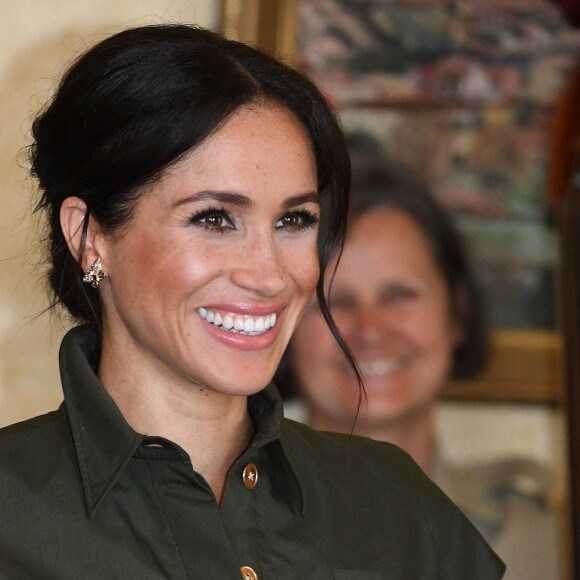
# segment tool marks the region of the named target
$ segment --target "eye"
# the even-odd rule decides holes
[[[329,305],[333,313],[340,311],[347,311],[353,309],[355,305],[355,299],[351,296],[343,294],[338,294],[332,295],[329,298]]]
[[[189,223],[203,228],[207,231],[219,233],[225,233],[228,231],[237,229],[229,213],[224,209],[217,209],[211,208],[209,209],[203,210],[193,215],[189,219]]]
[[[393,285],[386,287],[382,294],[382,301],[384,304],[399,303],[404,303],[416,299],[418,296],[418,292],[413,288],[409,286],[401,284]]]
[[[313,227],[318,223],[319,219],[318,215],[308,210],[296,210],[283,215],[276,224],[277,229],[300,232]]]

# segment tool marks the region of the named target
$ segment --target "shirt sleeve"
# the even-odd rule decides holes
[[[430,553],[433,560],[430,564],[435,578],[449,580],[498,580],[503,577],[506,569],[505,565],[462,512],[431,480],[424,476],[418,479],[419,500],[436,549]]]

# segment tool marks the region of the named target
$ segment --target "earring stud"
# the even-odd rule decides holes
[[[98,288],[100,283],[103,278],[107,277],[107,274],[103,271],[101,262],[100,258],[98,258],[85,273],[82,280],[85,283],[90,284],[94,288]]]

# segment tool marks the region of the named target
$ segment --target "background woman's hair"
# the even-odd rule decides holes
[[[350,161],[336,115],[315,85],[300,73],[247,45],[226,39],[211,31],[188,25],[156,25],[130,29],[109,37],[86,52],[66,72],[53,99],[33,123],[33,142],[29,153],[32,175],[38,179],[41,195],[37,208],[48,213],[49,282],[54,296],[53,305],[62,304],[74,319],[93,323],[100,329],[102,313],[98,291],[83,284],[81,267],[69,251],[61,230],[59,214],[63,200],[73,195],[86,202],[85,234],[89,215],[107,232],[118,230],[129,222],[136,203],[146,187],[157,179],[172,165],[214,133],[241,107],[254,104],[277,104],[292,112],[307,132],[316,161],[321,212],[318,248],[321,276],[317,289],[321,309],[334,334],[353,365],[354,361],[332,321],[324,295],[324,277],[329,260],[341,250],[345,237],[350,176]]]
[[[379,165],[357,165],[353,170],[349,216],[349,223],[355,222],[360,216],[385,208],[405,213],[413,219],[427,239],[434,259],[444,277],[451,301],[451,314],[462,326],[463,339],[454,352],[451,378],[460,379],[471,378],[481,371],[487,360],[489,348],[489,330],[485,304],[475,277],[463,242],[449,215],[434,198],[430,191],[408,172],[385,161]],[[274,380],[286,399],[298,394],[297,378],[292,370],[292,351],[290,346],[284,356]]]

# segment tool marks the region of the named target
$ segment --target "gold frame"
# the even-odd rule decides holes
[[[291,61],[297,45],[296,37],[298,12],[297,0],[222,0],[222,32],[230,38],[243,41],[259,48],[277,58]]]
[[[502,330],[493,332],[490,362],[485,371],[475,380],[449,383],[442,394],[446,399],[555,404],[563,402],[563,353],[562,338],[560,332],[535,330],[523,331]],[[297,46],[298,0],[222,0],[222,32],[228,36],[251,44],[278,58],[291,62]]]

